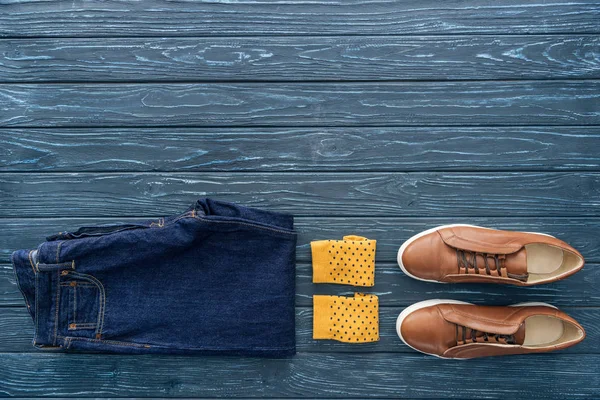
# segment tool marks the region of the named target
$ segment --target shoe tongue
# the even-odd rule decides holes
[[[518,252],[506,255],[504,264],[506,268],[508,273],[517,276],[524,277],[520,280],[526,280],[528,274],[527,269],[527,256],[526,249],[522,248]]]

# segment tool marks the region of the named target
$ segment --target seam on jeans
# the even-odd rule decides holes
[[[58,336],[61,338],[71,341],[76,341],[78,340],[92,342],[100,344],[108,344],[144,348],[161,348],[183,350],[195,350],[218,351],[224,350],[225,351],[230,351],[265,350],[270,351],[291,350],[295,348],[295,346],[278,347],[252,347],[251,349],[245,348],[216,347],[185,348],[179,348],[160,345],[156,345],[142,344],[112,340],[98,339],[94,339],[82,337],[68,337]]]
[[[77,285],[77,286],[88,287],[97,287],[95,284],[87,282],[79,282],[78,280]],[[63,287],[69,287],[71,286],[70,282],[62,282],[60,285]]]
[[[222,220],[218,220],[197,216],[195,216],[196,219],[201,220],[208,222],[216,223],[233,224],[244,225],[257,228],[258,229],[268,230],[288,235],[295,236],[296,232],[279,229],[257,224],[240,221]]]
[[[39,272],[45,272],[54,270],[56,267],[61,268],[66,268],[75,269],[74,262],[74,260],[70,262],[66,262],[55,264],[50,264],[37,262],[36,267]]]
[[[94,339],[82,337],[61,337],[70,342],[77,340],[87,341],[101,344],[105,343],[114,345],[134,347],[146,348],[150,348],[153,346],[146,344],[142,344],[126,342],[111,340],[98,339]]]
[[[37,343],[36,341],[39,331],[38,327],[39,321],[38,316],[39,318],[39,306],[38,308],[39,300],[39,292],[38,288],[39,274],[36,273],[35,276],[35,310],[36,308],[35,317],[34,337],[33,342],[34,346],[38,344]]]
[[[26,295],[25,294],[19,281],[17,270],[17,265],[14,256],[14,252],[11,256],[11,261],[13,265],[13,271],[17,285],[21,294],[22,294],[29,312],[31,312],[31,307]],[[29,254],[32,254],[30,253],[34,250],[30,250]],[[31,264],[31,259],[29,255],[30,261]],[[34,269],[34,273],[35,275],[35,271]]]
[[[73,323],[76,324],[77,316],[77,286],[73,286]]]
[[[59,261],[59,257],[60,249],[63,243],[63,241],[61,241],[57,244],[56,253],[56,262],[58,265]]]
[[[99,328],[97,328],[97,335],[101,335],[102,333],[104,322],[104,317],[106,302],[106,297],[105,290],[103,285],[99,280],[94,277],[90,276],[93,280],[97,281],[100,286],[101,293],[100,316]]]
[[[174,223],[182,219],[187,218],[193,218],[194,216],[192,212],[192,214],[188,213],[185,213],[172,220],[165,224],[168,225],[169,225]]]
[[[32,258],[32,254],[34,250],[30,250],[28,254],[28,258],[32,269],[35,275],[36,272],[36,269],[33,262]]]
[[[60,272],[58,269],[56,274],[57,278],[56,291],[55,315],[55,319],[54,324],[55,322],[54,331],[54,338],[53,345],[56,346],[58,330],[59,305],[60,301]]]
[[[35,346],[38,350],[50,352],[53,351],[58,351],[63,349],[63,347],[59,345],[57,346],[39,345],[35,345]]]
[[[69,324],[68,330],[70,331],[75,330],[85,330],[94,329],[98,326],[97,325],[96,323],[81,323],[77,324]]]
[[[185,213],[178,216],[175,219],[169,220],[165,222],[164,217],[162,223],[162,227],[164,227],[173,224],[178,221],[182,219],[189,218],[193,218],[194,216],[193,211],[191,212],[185,212]]]
[[[99,306],[100,310],[99,311],[100,315],[99,316],[99,320],[97,323],[96,334],[101,336],[104,322],[104,316],[106,299],[105,290],[103,284],[96,278],[91,275],[87,275],[87,277],[97,283],[100,290],[100,302]]]

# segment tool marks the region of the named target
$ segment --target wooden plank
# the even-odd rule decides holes
[[[142,36],[237,35],[254,35],[383,34],[414,34],[483,33],[487,34],[508,33],[522,34],[579,32],[598,33],[600,29],[597,23],[599,6],[597,0],[583,0],[576,2],[533,2],[521,0],[505,0],[501,4],[488,0],[447,0],[442,6],[434,0],[381,1],[348,0],[341,2],[322,0],[307,2],[292,0],[284,2],[199,2],[156,0],[137,2],[108,1],[89,3],[83,0],[44,2],[19,1],[3,2],[3,11],[0,15],[0,36],[30,37],[47,36],[118,36],[123,37]]]
[[[600,204],[600,173],[577,172],[559,173],[388,173],[181,173],[61,174],[13,173],[0,175],[0,185],[4,194],[0,198],[0,217],[22,217],[26,206],[28,217],[68,217],[141,216],[149,214],[176,214],[184,210],[200,195],[298,215],[325,216],[504,216],[597,216]]]
[[[479,81],[379,83],[254,83],[174,84],[163,83],[149,84],[26,84],[0,85],[0,126],[54,127],[173,126],[334,126],[459,125],[588,125],[600,124],[600,80],[566,81],[551,80],[547,81]]]
[[[380,306],[406,306],[416,302],[433,298],[447,298],[484,304],[513,304],[532,301],[545,302],[558,306],[600,306],[600,294],[597,289],[600,279],[600,263],[588,263],[584,269],[568,279],[547,285],[541,285],[529,288],[519,288],[510,286],[466,284],[460,285],[443,285],[419,281],[406,276],[395,263],[376,262],[376,286],[369,288],[353,287],[344,285],[312,284],[312,267],[310,262],[302,261],[297,264],[296,289],[296,305],[306,307],[312,305],[312,296],[316,294],[343,295],[351,295],[355,292],[365,291],[379,295]],[[12,266],[8,264],[0,264],[0,306],[23,306],[22,295],[17,287]]]
[[[600,130],[596,127],[562,127],[489,127],[481,128],[459,127],[331,128],[278,129],[256,128],[252,129],[170,128],[107,129],[103,128],[73,129],[4,129],[0,138],[0,171],[112,172],[127,171],[211,171],[216,172],[239,171],[307,171],[340,170],[357,172],[366,171],[453,171],[600,170]]]
[[[225,81],[260,80],[272,81],[355,80],[418,80],[600,78],[600,37],[587,35],[515,36],[495,36],[488,36],[280,37],[177,38],[111,39],[102,38],[5,40],[0,42],[0,47],[8,50],[0,53],[0,82],[83,81],[87,82],[108,81]]]
[[[0,263],[0,306],[23,306],[24,302],[23,297],[17,286],[14,272],[12,264],[4,264]]]
[[[82,397],[115,396],[121,397],[161,395],[165,397],[222,397],[243,397],[249,394],[259,397],[313,397],[342,398],[346,397],[415,398],[518,398],[539,399],[564,398],[566,393],[583,398],[594,398],[600,390],[600,356],[595,354],[547,354],[490,358],[470,361],[466,372],[464,363],[413,354],[399,355],[395,353],[343,354],[302,353],[288,359],[268,360],[253,358],[204,357],[200,363],[197,357],[175,356],[153,356],[69,355],[47,354],[0,354],[0,393],[8,396],[67,395]],[[477,374],[477,379],[464,377],[465,374]],[[77,371],[77,379],[73,379],[73,371]],[[516,377],[517,371],[527,371]]]
[[[457,222],[495,228],[522,231],[542,232],[561,238],[579,250],[589,263],[600,262],[600,236],[590,232],[597,232],[600,225],[600,217],[506,217],[431,218],[369,217],[295,217],[295,227],[298,232],[297,258],[299,262],[310,262],[310,241],[314,240],[339,238],[347,234],[358,234],[377,240],[376,262],[395,262],[398,249],[403,242],[415,234],[432,227],[449,224]],[[74,230],[81,226],[125,222],[135,220],[131,218],[2,218],[2,229],[0,233],[0,262],[9,264],[11,252],[17,249],[37,247],[47,235],[66,230]]]
[[[395,327],[397,316],[404,309],[400,307],[382,307],[379,312],[380,324],[380,342],[350,345],[329,340],[312,340],[313,325],[313,313],[311,308],[307,307],[296,308],[296,332],[297,348],[299,352],[358,352],[362,353],[373,352],[416,353],[398,338]],[[25,308],[0,308],[0,352],[31,352],[35,353],[40,352],[32,346],[33,330],[33,324],[30,317]],[[562,310],[578,321],[586,330],[587,336],[585,340],[579,344],[556,354],[600,354],[600,330],[597,323],[600,318],[600,308],[562,308]]]

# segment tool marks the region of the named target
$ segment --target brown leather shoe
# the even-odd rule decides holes
[[[525,303],[512,306],[480,306],[453,300],[427,300],[412,305],[401,312],[397,320],[396,329],[401,340],[410,347],[421,352],[443,358],[463,359],[480,357],[545,352],[567,348],[581,342],[585,337],[585,332],[582,326],[569,316],[550,305],[543,303]]]
[[[469,225],[456,224],[437,227],[420,233],[407,240],[400,248],[398,254],[398,262],[402,270],[411,277],[424,281],[448,283],[453,282],[503,283],[524,286],[553,282],[573,274],[583,267],[584,260],[580,253],[566,243],[549,235],[537,233],[503,231]]]

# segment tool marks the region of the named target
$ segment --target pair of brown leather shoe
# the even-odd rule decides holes
[[[447,225],[425,231],[412,237],[401,246],[398,253],[398,262],[402,270],[410,277],[429,282],[452,283],[472,282],[477,283],[502,283],[523,286],[529,286],[557,281],[573,274],[583,267],[584,260],[580,253],[566,243],[549,235],[535,233],[502,231],[468,225]],[[541,303],[525,303],[507,307],[481,306],[453,300],[427,300],[410,306],[399,315],[396,326],[398,335],[407,345],[416,350],[439,357],[461,359],[488,356],[545,352],[569,347],[583,340],[585,336],[584,328],[572,318],[549,304]]]

